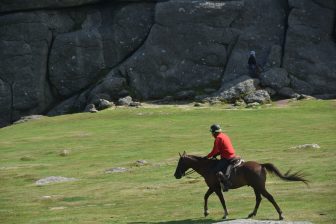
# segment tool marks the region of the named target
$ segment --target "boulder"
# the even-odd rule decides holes
[[[286,98],[298,98],[301,96],[292,89],[288,87],[284,87],[282,88],[278,91],[278,93],[279,95]]]
[[[251,102],[253,103],[248,103],[246,106],[246,108],[256,108],[260,107],[260,103],[256,102]]]
[[[235,101],[234,106],[239,107],[246,107],[247,105],[245,101],[240,99],[240,100]]]
[[[115,105],[114,104],[113,102],[109,102],[109,101],[104,99],[100,99],[98,103],[97,108],[99,110],[103,110],[111,107]]]
[[[65,157],[70,155],[70,150],[66,149],[64,149],[60,151],[59,154],[60,156]]]
[[[247,95],[248,95],[255,92],[259,82],[257,79],[253,79],[248,76],[242,76],[232,81],[227,83],[221,87],[217,94],[224,101],[233,103],[234,102],[238,99],[240,99]]]
[[[134,107],[138,108],[138,107],[142,106],[141,102],[131,102],[129,105],[130,107]]]
[[[89,104],[85,107],[84,112],[97,113],[98,111],[95,106],[94,104]]]
[[[41,186],[53,183],[70,182],[79,180],[76,178],[72,178],[57,176],[49,176],[51,177],[47,177],[36,181],[35,183],[37,186]]]
[[[124,93],[125,89],[126,88],[127,88],[126,82],[127,80],[123,77],[119,76],[120,73],[116,70],[112,70],[112,71],[108,73],[106,77],[101,81],[97,83],[95,87],[90,91],[89,98],[89,102],[96,103],[95,101],[100,99],[101,98],[114,101],[118,99],[125,96],[124,94],[128,94],[128,92]],[[101,96],[106,96],[104,97]]]
[[[121,167],[117,167],[113,168],[107,169],[105,171],[106,174],[115,173],[120,173],[127,172],[128,170],[127,168]]]
[[[123,106],[130,106],[133,101],[132,97],[131,96],[127,96],[123,98],[120,98],[118,101],[118,105]]]
[[[262,85],[266,87],[269,87],[275,90],[279,90],[284,87],[288,87],[290,83],[290,78],[289,80],[288,74],[286,70],[282,68],[271,68],[271,69],[267,71],[260,74],[260,80]]]
[[[260,104],[265,104],[270,102],[271,101],[270,96],[266,90],[258,90],[255,92],[250,93],[244,97],[245,102],[248,104],[256,102]]]
[[[300,95],[297,99],[300,100],[315,100],[318,99],[314,97],[309,95],[301,94]]]
[[[313,87],[311,85],[306,82],[299,79],[294,76],[290,76],[290,81],[291,79],[290,85],[293,90],[297,92],[302,94],[311,95],[313,92]]]
[[[291,149],[319,149],[321,148],[318,144],[314,143],[312,144],[305,144],[292,147],[289,148]]]
[[[209,103],[211,105],[218,104],[216,103],[221,103],[222,98],[219,96],[212,96],[204,95],[200,95],[195,97],[195,100],[202,103]]]

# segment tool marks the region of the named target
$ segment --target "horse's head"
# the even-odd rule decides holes
[[[181,155],[182,154],[178,154],[180,155],[180,159],[179,159],[177,167],[174,175],[176,179],[180,179],[184,176],[186,171],[189,167],[186,167],[186,163],[185,161],[187,157],[186,156],[186,152],[185,152]]]

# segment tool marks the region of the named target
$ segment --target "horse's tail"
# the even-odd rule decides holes
[[[305,179],[303,173],[299,171],[300,172],[291,173],[291,170],[289,170],[284,174],[281,173],[273,164],[269,163],[261,164],[261,166],[265,168],[265,169],[271,173],[273,173],[277,175],[277,176],[283,180],[288,181],[301,181],[305,183],[308,186],[309,181]]]

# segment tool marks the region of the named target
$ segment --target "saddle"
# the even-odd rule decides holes
[[[231,175],[231,174],[233,170],[235,174],[235,172],[237,167],[238,167],[244,163],[245,161],[239,156],[237,156],[233,158],[230,161],[230,163],[226,170],[225,175],[228,179]]]

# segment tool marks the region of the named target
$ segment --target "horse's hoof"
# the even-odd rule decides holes
[[[209,214],[209,212],[207,211],[206,212],[205,210],[204,215],[206,218]]]
[[[250,213],[252,214],[249,214],[247,218],[250,218],[256,215],[254,213]]]
[[[285,217],[281,216],[280,215],[279,220],[283,220],[284,218]]]
[[[225,215],[223,217],[224,220],[228,218],[227,217],[229,216]]]

